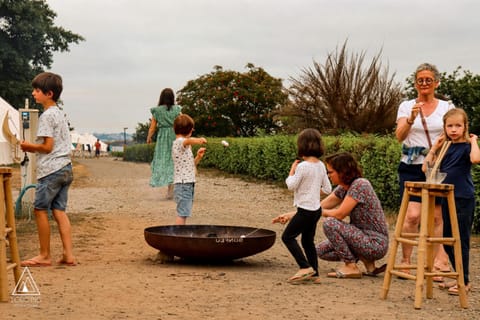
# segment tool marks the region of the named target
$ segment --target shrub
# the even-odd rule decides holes
[[[279,135],[275,136],[250,138],[225,138],[229,143],[229,147],[224,147],[221,142],[224,138],[208,138],[207,151],[199,166],[206,168],[215,168],[230,173],[244,175],[272,182],[279,182],[283,183],[289,172],[291,164],[296,158],[296,136]],[[383,206],[386,211],[398,211],[400,202],[397,168],[399,163],[401,146],[393,136],[358,135],[347,134],[340,136],[323,136],[327,154],[343,151],[352,153],[362,166],[363,174],[372,184]],[[151,162],[154,151],[154,144],[147,145],[145,144],[126,147],[124,160],[131,161]],[[480,232],[480,207],[476,207],[473,229],[476,233]],[[472,170],[474,185],[480,185],[480,166],[474,166]],[[476,202],[480,202],[480,191],[478,187],[475,192]],[[194,155],[199,146],[195,146],[193,149]]]

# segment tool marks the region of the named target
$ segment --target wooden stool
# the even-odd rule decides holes
[[[382,299],[386,299],[390,286],[392,275],[396,275],[409,279],[416,280],[415,297],[414,307],[417,309],[421,308],[424,279],[426,279],[426,298],[433,298],[433,277],[440,276],[456,279],[459,292],[460,305],[464,308],[468,308],[468,303],[465,288],[463,272],[461,246],[454,197],[454,186],[450,184],[431,184],[423,182],[405,182],[405,190],[396,224],[393,242],[390,251],[381,296]],[[435,237],[434,232],[434,219],[435,197],[447,197],[452,230],[452,238]],[[434,256],[433,243],[453,245],[455,260],[455,272],[442,272],[433,270]],[[403,233],[402,230],[406,214],[410,196],[421,196],[421,206],[420,229],[419,233]],[[416,264],[404,264],[396,265],[395,262],[399,242],[410,245],[417,246],[417,255]],[[407,269],[416,269],[416,275],[412,275],[401,271]]]
[[[9,300],[8,283],[7,271],[13,270],[15,282],[16,284],[20,279],[21,275],[20,266],[20,259],[18,250],[15,224],[14,205],[11,190],[11,185],[12,169],[7,167],[0,167],[0,176],[1,180],[0,189],[0,301],[5,302]],[[9,242],[8,246],[10,249],[10,262],[7,262],[7,237]]]

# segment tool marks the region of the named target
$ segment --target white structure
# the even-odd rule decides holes
[[[89,133],[80,134],[76,132],[72,131],[71,134],[72,150],[74,150],[73,155],[77,157],[85,157],[94,156],[95,152],[95,144],[98,138]],[[101,147],[100,149],[101,153],[107,153],[107,144],[101,141],[100,140]],[[91,154],[85,152],[88,151],[87,144],[90,144]]]
[[[19,118],[19,112],[15,109],[8,103],[2,98],[0,96],[0,125],[2,126],[2,130],[0,132],[0,165],[12,164],[12,163],[21,161],[21,153],[17,142],[21,139],[19,131],[20,131]]]

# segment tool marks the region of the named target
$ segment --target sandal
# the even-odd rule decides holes
[[[293,276],[286,281],[290,283],[295,283],[297,282],[306,280],[312,277],[316,272],[311,267],[306,269],[301,269]]]
[[[454,295],[458,296],[459,294],[458,286],[455,283],[455,285],[449,288],[448,290],[448,294],[450,295]],[[469,283],[468,285],[465,286],[465,293],[467,293],[467,294],[471,291],[471,287]]]
[[[399,271],[409,275],[411,274],[411,270],[409,269],[399,269]],[[409,278],[399,275],[397,275],[397,278],[403,280],[408,280]]]
[[[450,281],[448,282],[444,282],[439,284],[438,287],[439,288],[443,290],[452,288],[453,287],[457,286],[457,285],[456,281]]]
[[[322,282],[321,283],[321,278],[317,276],[312,276],[309,280],[314,284],[321,284]]]
[[[444,277],[442,276],[435,276],[431,279],[435,282],[444,282]],[[449,269],[444,269],[442,270],[441,268],[437,267],[434,266],[433,270],[436,272],[451,272],[451,270]]]
[[[295,284],[293,285],[300,284],[321,284],[322,282],[319,276],[318,275],[314,275],[309,277],[305,279],[303,280],[305,281],[288,282],[291,284]]]
[[[362,274],[366,276],[377,277],[378,274],[385,272],[387,265],[388,264],[383,264],[383,265],[377,268],[377,267],[372,271],[366,271]]]
[[[336,278],[346,279],[348,278],[353,279],[357,279],[362,278],[362,274],[361,272],[355,273],[345,273],[339,270],[336,270],[338,271],[328,273],[327,276],[327,277]]]

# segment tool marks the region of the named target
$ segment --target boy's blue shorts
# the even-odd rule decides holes
[[[177,212],[178,216],[183,217],[190,217],[191,215],[193,203],[194,193],[194,187],[195,183],[175,183],[174,186],[174,199],[177,205]]]
[[[44,210],[53,209],[62,211],[66,211],[68,196],[68,190],[73,180],[72,164],[68,164],[68,165],[59,170],[48,175],[38,180],[35,195],[34,208],[38,210]]]

